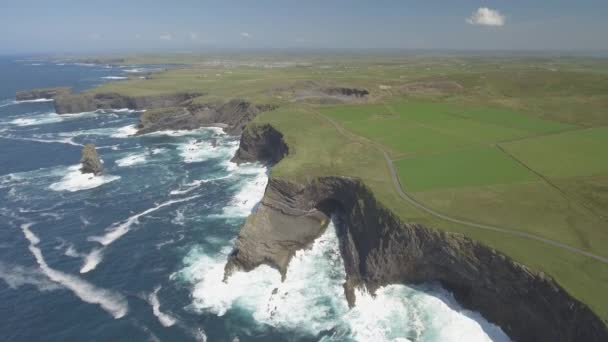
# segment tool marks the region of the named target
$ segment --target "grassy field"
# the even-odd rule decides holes
[[[302,181],[325,175],[343,175],[360,178],[372,189],[379,200],[407,222],[423,223],[436,228],[465,234],[553,277],[572,294],[586,303],[608,322],[608,265],[580,255],[534,241],[446,222],[421,211],[399,197],[391,182],[389,168],[379,148],[387,151],[394,162],[405,191],[430,208],[457,218],[524,231],[608,257],[608,158],[603,157],[608,145],[608,102],[608,61],[599,59],[431,56],[360,55],[291,57],[287,56],[130,56],[129,63],[182,63],[190,66],[153,75],[150,79],[108,83],[95,91],[114,91],[137,96],[191,90],[205,93],[195,101],[204,103],[243,98],[258,103],[277,103],[280,109],[259,115],[254,121],[270,123],[282,132],[290,148],[289,156],[272,169],[272,176]],[[326,105],[306,97],[325,86],[364,87],[370,91],[369,101]],[[332,119],[353,135],[340,135],[324,115]]]

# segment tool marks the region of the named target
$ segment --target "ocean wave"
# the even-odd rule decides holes
[[[121,167],[125,167],[137,165],[145,163],[147,160],[147,154],[145,153],[132,153],[122,158],[115,161],[116,165],[120,166]]]
[[[4,280],[11,289],[17,289],[22,286],[27,285],[32,285],[38,288],[39,291],[49,291],[63,289],[58,284],[49,280],[39,269],[13,265],[8,265],[0,261],[0,279]]]
[[[138,130],[135,124],[125,126],[117,129],[116,133],[112,134],[111,137],[116,138],[127,138],[132,136],[136,134]]]
[[[356,291],[357,305],[350,310],[344,297],[343,286],[346,275],[333,222],[309,249],[297,251],[290,263],[285,281],[281,281],[280,273],[268,266],[262,265],[249,272],[236,272],[223,282],[225,263],[231,250],[229,245],[216,255],[208,255],[200,248],[193,249],[184,260],[186,267],[171,279],[183,279],[194,284],[191,308],[198,312],[210,312],[222,317],[230,310],[238,310],[249,315],[256,322],[293,332],[294,336],[315,336],[324,331],[332,331],[331,335],[323,337],[322,341],[354,340],[359,341],[400,341],[421,340],[460,341],[464,339],[468,341],[509,341],[508,337],[496,326],[486,321],[481,315],[463,310],[448,293],[438,285],[428,285],[425,289],[413,288],[403,285],[392,285],[380,288],[374,297],[361,290]]]
[[[198,188],[203,184],[219,180],[227,179],[233,176],[231,175],[226,175],[226,176],[197,180],[187,183],[182,184],[179,189],[174,190],[170,191],[170,195],[181,195],[186,194]]]
[[[165,207],[178,203],[186,202],[201,196],[197,195],[184,198],[167,201],[134,215],[121,222],[114,224],[105,230],[108,232],[102,236],[92,236],[87,239],[90,241],[94,241],[106,246],[112,243],[127,233],[130,229],[132,225],[137,224],[139,218]]]
[[[40,239],[30,230],[31,224],[23,224],[21,228],[26,238],[29,242],[29,249],[39,266],[42,272],[51,280],[61,285],[70,290],[83,301],[92,304],[97,304],[116,319],[123,317],[128,313],[128,304],[126,298],[120,294],[98,287],[78,277],[54,269],[49,266],[43,256],[42,252],[38,246]]]
[[[148,303],[151,305],[153,312],[154,316],[156,316],[161,324],[165,327],[170,327],[174,325],[178,322],[177,318],[176,318],[171,315],[167,313],[163,313],[160,309],[160,303],[158,297],[158,293],[162,286],[157,286],[152,293],[149,294],[147,298]]]
[[[68,167],[67,173],[59,182],[53,183],[49,186],[50,189],[56,191],[68,191],[73,192],[95,188],[107,183],[120,179],[120,176],[104,175],[95,175],[87,173],[83,173],[80,171],[81,165],[79,164]]]
[[[76,146],[82,146],[82,144],[77,143],[73,141],[73,138],[50,139],[42,139],[34,137],[31,138],[27,137],[20,137],[12,135],[0,135],[0,138],[7,139],[25,141],[30,141],[44,143],[58,143],[71,145]]]
[[[228,159],[233,156],[238,148],[238,141],[221,142],[214,146],[211,142],[198,139],[190,139],[188,142],[181,144],[178,148],[182,157],[184,162],[189,163],[201,162],[206,160],[219,158]]]
[[[249,215],[262,198],[266,188],[268,181],[267,169],[261,165],[253,164],[238,167],[236,173],[236,174],[243,175],[253,175],[254,179],[248,179],[245,184],[234,196],[229,203],[230,204],[223,209],[223,216],[228,217],[245,217]]]

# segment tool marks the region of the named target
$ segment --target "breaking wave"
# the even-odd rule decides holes
[[[84,173],[80,172],[81,164],[68,167],[67,173],[59,182],[53,183],[49,186],[50,189],[56,191],[68,191],[73,192],[95,188],[107,183],[120,179],[120,176],[104,175],[95,175],[88,173]]]
[[[164,313],[160,310],[160,303],[158,297],[158,293],[161,289],[161,285],[155,288],[153,292],[149,294],[147,299],[152,308],[154,316],[156,316],[161,324],[165,327],[170,327],[176,324],[178,320],[170,314]]]

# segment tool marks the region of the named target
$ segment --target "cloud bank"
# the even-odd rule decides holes
[[[505,22],[505,16],[501,14],[498,10],[491,9],[486,7],[482,7],[477,9],[470,17],[466,19],[466,22],[472,25],[493,26],[504,26]]]

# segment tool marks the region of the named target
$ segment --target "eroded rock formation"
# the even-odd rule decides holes
[[[69,87],[55,87],[51,88],[44,88],[21,91],[16,92],[16,101],[23,101],[41,99],[53,99],[59,95],[68,94],[72,91]]]
[[[96,175],[100,175],[103,171],[102,163],[99,158],[94,144],[85,144],[82,150],[82,155],[80,161],[82,165],[80,171],[83,173],[90,173]]]

